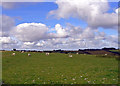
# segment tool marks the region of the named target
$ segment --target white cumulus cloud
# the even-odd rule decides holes
[[[3,44],[14,44],[18,42],[10,37],[0,37],[0,43]]]
[[[25,23],[17,25],[12,31],[11,31],[14,36],[18,39],[25,42],[37,41],[41,39],[45,39],[46,37],[46,36],[48,29],[46,25],[45,24],[37,23]]]
[[[34,42],[24,42],[24,46],[25,45],[29,46],[34,45]]]
[[[116,8],[118,9],[115,9],[115,12],[118,14],[120,12],[120,8]]]
[[[81,19],[87,22],[89,24],[87,25],[93,28],[101,27],[108,28],[112,28],[118,25],[118,20],[117,22],[118,15],[115,13],[107,13],[107,12],[109,8],[108,1],[106,0],[95,0],[97,1],[89,0],[84,0],[80,1],[76,0],[65,0],[67,1],[61,0],[56,0],[56,4],[58,5],[58,9],[50,11],[49,14],[49,16],[52,15],[56,17],[57,19],[64,18],[68,18],[72,17]]]
[[[67,36],[67,33],[64,28],[61,28],[63,27],[59,24],[56,24],[55,27],[56,33],[56,37],[63,37]]]
[[[14,27],[15,23],[14,19],[6,15],[0,15],[0,21],[1,19],[0,24],[0,36],[8,36],[9,35],[9,31]]]
[[[45,41],[40,41],[42,42],[39,42],[35,45],[38,47],[46,46],[44,45],[45,43]]]

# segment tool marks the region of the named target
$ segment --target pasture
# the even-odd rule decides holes
[[[6,51],[2,52],[2,79],[5,84],[117,84],[118,82],[118,62],[114,57],[112,58],[106,58],[100,57],[93,55],[74,54],[72,54],[72,58],[70,58],[68,54],[55,53],[51,53],[48,56],[44,53],[32,52],[28,52],[32,55],[30,56],[29,57],[27,52],[22,53],[20,52],[14,52],[17,54],[14,56],[12,56],[13,51]]]

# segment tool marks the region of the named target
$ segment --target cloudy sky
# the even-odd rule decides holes
[[[2,13],[0,15],[0,20],[2,20],[0,24],[0,35],[0,44],[2,44],[1,50],[2,49],[14,49],[12,48],[21,49],[30,49],[43,50],[64,49],[68,50],[68,49],[72,50],[89,48],[98,48],[109,47],[113,47],[117,48],[118,46],[118,11],[119,7],[118,6],[118,2],[109,2],[106,0],[95,0],[97,1],[89,0],[85,0],[81,1],[75,0],[57,0],[53,2],[44,2],[46,1],[38,2],[6,2],[0,3],[0,9],[2,9]]]

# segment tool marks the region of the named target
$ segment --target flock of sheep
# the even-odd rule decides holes
[[[12,53],[12,56],[15,56],[16,54],[17,53]],[[46,53],[46,56],[50,55],[50,53]],[[70,58],[73,57],[70,53],[69,56]],[[28,52],[28,56],[31,56],[30,52],[29,54]],[[23,53],[24,53],[24,51],[20,52]],[[77,54],[78,54],[78,53],[77,52]]]
[[[69,57],[72,58],[74,56],[70,54],[69,53]],[[47,52],[46,55],[47,56],[49,56],[51,54]],[[15,56],[17,54],[13,53],[12,52],[12,56]],[[31,56],[30,52],[29,54],[28,52],[28,56]],[[24,51],[23,51],[20,53],[24,53]],[[78,53],[77,53],[75,54],[80,54]],[[104,55],[107,56],[107,54]],[[86,55],[85,53],[84,55]]]
[[[15,56],[16,54],[17,53],[12,53],[12,56]],[[29,54],[28,52],[28,56],[31,56],[30,52]],[[25,53],[23,51],[20,53]]]

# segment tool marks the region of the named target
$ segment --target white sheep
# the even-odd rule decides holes
[[[30,52],[29,54],[28,52],[28,56],[31,56]]]
[[[80,54],[78,52],[75,54]]]
[[[15,53],[12,53],[13,56],[15,56]]]
[[[49,54],[50,53],[46,53],[47,57]]]
[[[69,55],[69,57],[72,57],[72,55]]]
[[[104,55],[107,56],[107,54]]]
[[[24,53],[24,51],[21,51],[21,53]]]

